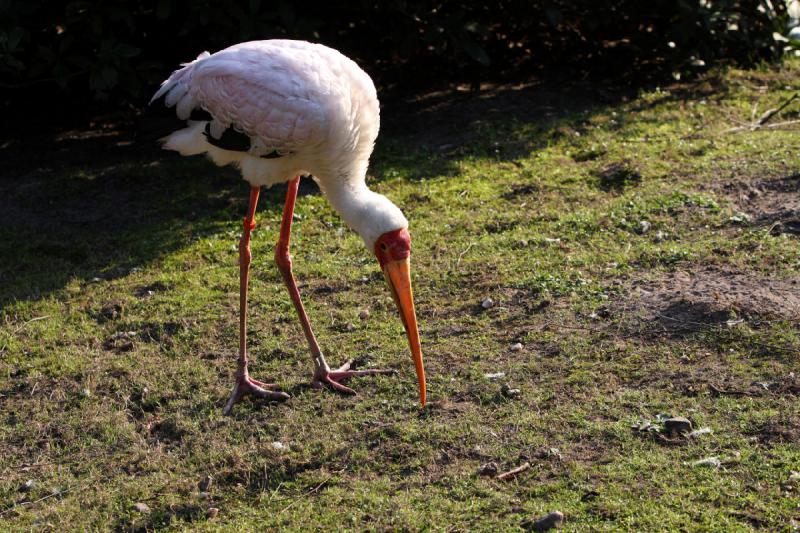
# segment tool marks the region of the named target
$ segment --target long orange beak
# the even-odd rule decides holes
[[[384,264],[383,271],[398,309],[405,328],[418,380],[420,401],[423,407],[426,403],[426,381],[413,297],[410,274],[410,257],[404,259],[389,261]]]

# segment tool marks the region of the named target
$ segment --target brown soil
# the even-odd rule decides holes
[[[632,279],[620,310],[626,318],[631,318],[664,333],[683,334],[700,330],[709,325],[728,324],[732,325],[743,319],[754,326],[766,320],[779,319],[800,320],[800,276],[787,279],[776,279],[719,267],[705,267],[693,272],[677,271],[654,280]]]
[[[781,178],[755,181],[738,181],[727,183],[722,186],[723,192],[731,199],[738,210],[750,216],[753,223],[769,227],[772,234],[776,235],[784,233],[795,235],[800,235],[800,173]]]

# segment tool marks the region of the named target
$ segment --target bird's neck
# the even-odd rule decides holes
[[[408,223],[399,208],[384,196],[369,189],[362,178],[361,180],[342,180],[334,186],[323,187],[323,191],[333,207],[340,215],[347,225],[362,237],[370,251],[376,240],[384,233],[407,227]]]

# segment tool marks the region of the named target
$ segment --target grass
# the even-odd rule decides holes
[[[237,243],[247,190],[234,171],[131,143],[122,129],[65,132],[42,155],[33,143],[5,140],[0,199],[0,390],[0,530],[254,530],[517,530],[554,509],[564,512],[569,530],[790,530],[800,519],[800,482],[790,477],[800,469],[798,278],[800,254],[796,232],[775,231],[796,219],[800,128],[726,131],[797,92],[798,62],[778,70],[728,71],[687,84],[608,98],[583,88],[495,88],[478,97],[449,92],[444,112],[420,99],[421,111],[382,135],[373,161],[370,185],[402,206],[411,223],[415,289],[432,405],[421,410],[401,325],[375,261],[311,185],[302,186],[294,232],[295,271],[313,324],[332,366],[352,357],[361,365],[396,368],[400,374],[354,381],[355,398],[307,388],[311,363],[294,311],[271,261],[284,188],[265,191],[253,240],[250,335],[253,376],[278,382],[293,398],[280,406],[245,400],[229,418],[220,413],[232,382],[237,341]],[[631,428],[664,413],[683,416],[714,432],[690,439]],[[494,461],[502,472],[528,461],[533,466],[510,481],[476,475],[479,466]],[[719,467],[692,466],[706,457],[718,457]],[[775,121],[797,118],[797,106],[787,108]],[[196,486],[208,474],[214,483],[204,492]],[[521,389],[514,399],[502,393],[503,386]]]

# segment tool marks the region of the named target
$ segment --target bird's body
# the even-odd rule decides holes
[[[163,96],[168,107],[175,106],[179,119],[189,119],[187,128],[172,133],[165,140],[164,147],[188,155],[206,153],[218,165],[236,164],[244,177],[252,186],[268,186],[289,181],[298,175],[311,174],[334,207],[351,227],[364,236],[365,231],[373,238],[408,223],[398,208],[366,187],[365,179],[369,158],[379,131],[379,105],[374,85],[370,77],[351,60],[337,51],[322,45],[290,40],[267,40],[238,44],[211,55],[205,53],[172,74],[152,99],[157,100]],[[373,210],[370,228],[359,227],[360,211]],[[210,120],[190,120],[193,111],[207,111]],[[219,147],[224,138],[231,138],[237,149]]]
[[[206,154],[218,165],[236,164],[251,187],[250,207],[240,248],[241,281],[240,373],[227,412],[242,393],[240,387],[267,387],[247,377],[245,335],[247,274],[250,261],[249,241],[260,187],[290,182],[276,256],[315,358],[315,380],[330,385],[327,375],[342,374],[338,379],[361,374],[346,370],[330,372],[312,333],[292,275],[288,250],[291,221],[299,174],[311,174],[335,209],[379,259],[399,305],[415,357],[424,404],[424,379],[415,317],[406,316],[414,311],[407,266],[410,248],[406,219],[398,208],[385,197],[370,190],[365,183],[366,170],[379,129],[379,105],[374,85],[369,76],[345,55],[322,45],[290,40],[271,40],[242,43],[212,54],[205,52],[169,76],[150,102],[163,98],[166,107],[175,107],[178,118],[188,121],[186,127],[164,137],[164,147],[187,155]]]

